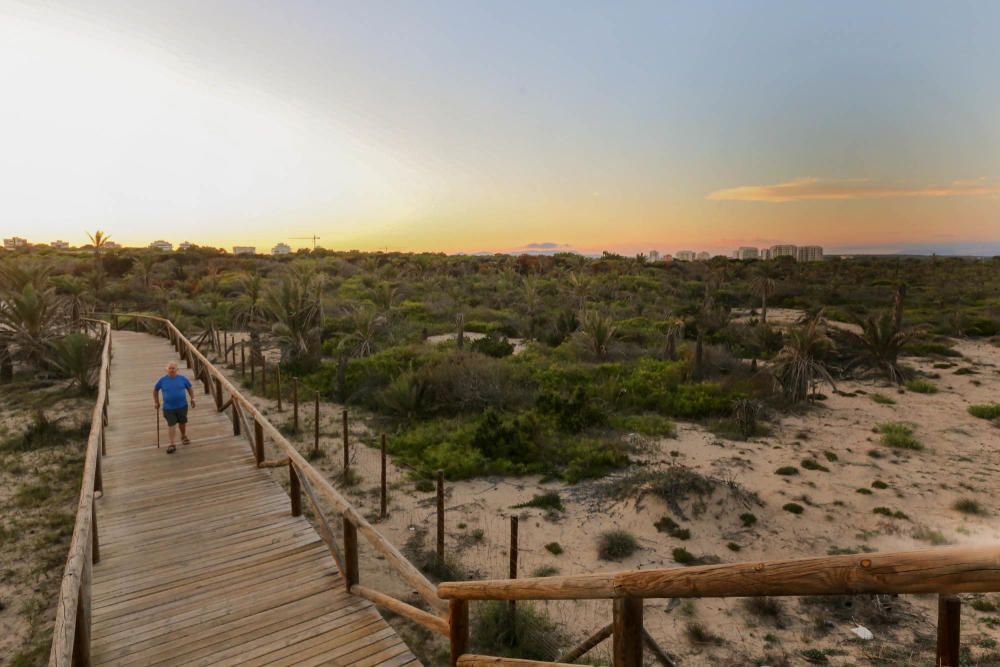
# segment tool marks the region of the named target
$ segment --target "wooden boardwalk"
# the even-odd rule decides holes
[[[266,469],[258,469],[246,438],[232,435],[232,421],[194,381],[197,408],[189,412],[191,444],[167,456],[167,431],[161,421],[161,449],[157,449],[152,387],[167,361],[178,359],[168,340],[146,334],[115,331],[111,373],[110,406],[103,469],[103,496],[96,502],[100,532],[100,561],[93,566],[92,611],[92,657],[94,665],[342,665],[359,666],[420,664],[370,602],[346,592],[344,581],[326,546],[305,518],[291,516],[289,497]]]

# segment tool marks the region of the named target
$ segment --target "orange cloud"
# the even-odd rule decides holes
[[[1000,196],[1000,182],[985,178],[969,180],[958,180],[942,185],[927,185],[921,186],[882,184],[866,179],[822,179],[811,177],[803,177],[775,185],[743,186],[715,191],[708,195],[708,200],[743,201],[754,201],[776,203],[816,200],[843,200],[881,198],[920,197]]]

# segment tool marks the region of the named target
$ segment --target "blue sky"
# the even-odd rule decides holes
[[[1000,240],[1000,82],[1000,3],[766,3],[172,2],[30,3],[1,0],[0,76],[21,103],[0,113],[0,141],[7,134],[13,149],[0,157],[0,174],[13,192],[0,202],[4,231],[78,237],[97,226],[136,244],[171,234],[218,245],[249,241],[263,245],[316,232],[328,246],[460,251],[507,250],[547,241],[587,250],[711,249],[786,241],[843,248],[994,247]]]

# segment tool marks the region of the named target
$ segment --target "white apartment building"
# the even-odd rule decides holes
[[[768,248],[761,248],[759,258],[763,260],[767,260],[771,259],[771,250]]]
[[[179,244],[178,249],[182,251],[187,250],[194,246],[195,245],[191,243],[186,240]]]
[[[116,242],[112,241],[106,241],[103,245],[103,249],[118,249],[122,247],[121,245]]]
[[[271,255],[286,255],[291,253],[291,249],[290,246],[284,243],[277,243],[271,250]]]
[[[253,246],[233,246],[233,255],[256,255],[256,248]]]
[[[797,253],[796,257],[798,262],[803,262],[822,261],[824,256],[823,253],[823,248],[820,246],[801,246],[797,248]]]
[[[678,261],[694,261],[696,258],[696,252],[689,250],[679,250],[674,255],[674,259]]]
[[[173,244],[164,240],[157,240],[149,244],[149,248],[168,252],[173,250]]]
[[[736,258],[740,260],[757,259],[759,258],[759,250],[755,247],[740,247],[736,252]]]
[[[648,258],[650,262],[655,262],[660,260],[660,253],[655,250],[650,250],[648,254]]]
[[[793,245],[789,245],[775,245],[770,248],[770,258],[775,259],[779,257],[788,256],[793,258],[797,258],[797,246]]]
[[[69,248],[69,243],[62,240],[57,240],[50,243],[50,247],[57,249],[65,249]]]
[[[697,254],[696,259],[699,261],[706,261],[711,259],[711,254],[706,251],[702,251]]]
[[[3,239],[4,245],[5,250],[12,250],[23,247],[27,247],[28,243],[27,239],[19,237],[13,237],[7,238]]]

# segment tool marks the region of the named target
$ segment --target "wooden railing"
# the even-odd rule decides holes
[[[467,618],[470,600],[613,599],[613,620],[611,627],[613,663],[615,667],[636,667],[642,664],[643,645],[657,653],[642,626],[643,599],[651,598],[730,597],[868,594],[939,594],[937,665],[958,667],[960,606],[956,593],[1000,591],[1000,544],[972,547],[947,547],[904,552],[893,552],[632,571],[613,573],[506,580],[441,583],[437,589],[439,596],[450,601],[452,617]],[[515,661],[467,654],[468,630],[459,623],[451,624],[452,665],[539,665],[552,663]],[[666,665],[671,659],[656,657]]]
[[[297,516],[302,512],[301,497],[305,496],[315,517],[317,529],[342,573],[349,592],[411,620],[434,632],[449,637],[448,603],[437,596],[435,586],[367,521],[357,509],[333,487],[323,474],[315,469],[280,432],[172,322],[164,318],[137,314],[118,314],[112,318],[116,326],[138,327],[139,322],[149,332],[165,336],[204,387],[204,393],[212,395],[217,411],[231,411],[234,435],[244,434],[249,438],[258,467],[288,467],[292,513]],[[359,534],[375,549],[402,579],[420,595],[432,611],[428,612],[386,594],[361,585],[358,558]],[[320,499],[326,501],[342,517],[343,545],[338,545],[333,528],[320,503]],[[284,458],[277,460],[265,460],[265,438],[269,439],[280,451]]]
[[[95,492],[103,493],[101,461],[105,451],[105,430],[108,416],[108,391],[110,383],[111,333],[107,323],[95,320],[84,320],[90,325],[94,326],[103,339],[97,397],[92,414],[92,422],[85,453],[82,483],[75,524],[60,589],[50,653],[50,666],[90,665],[91,592],[92,566],[100,560],[97,512],[95,502]]]

